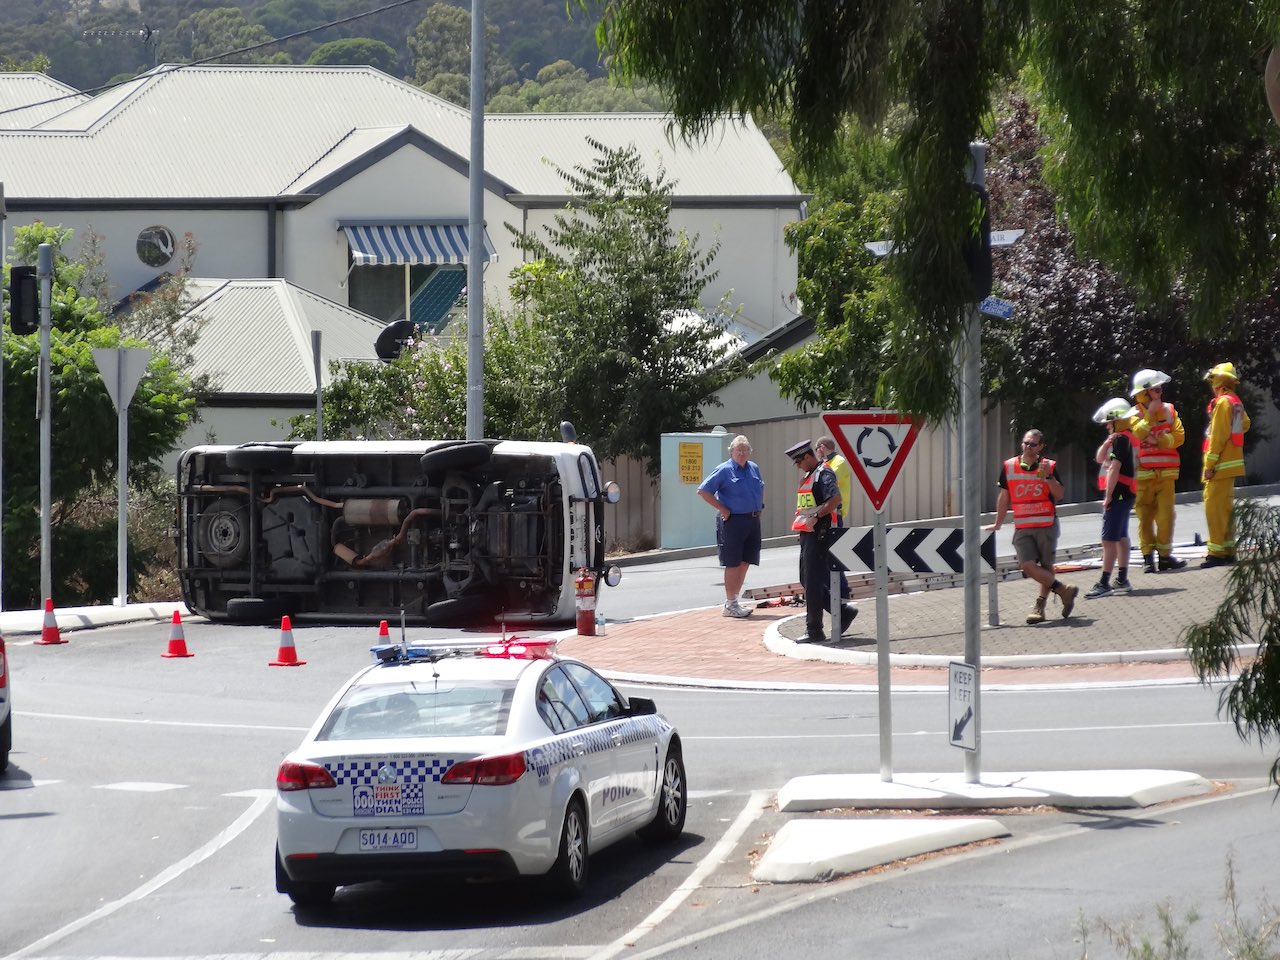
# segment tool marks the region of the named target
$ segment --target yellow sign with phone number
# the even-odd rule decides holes
[[[703,477],[703,444],[694,442],[680,442],[678,453],[680,480],[682,484],[699,484]]]

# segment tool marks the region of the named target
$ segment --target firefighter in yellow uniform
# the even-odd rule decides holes
[[[1234,563],[1236,550],[1234,531],[1231,521],[1234,479],[1244,475],[1244,435],[1250,428],[1250,419],[1235,391],[1239,383],[1234,366],[1230,361],[1216,365],[1205,374],[1213,389],[1214,397],[1208,405],[1202,469],[1203,497],[1208,533],[1207,556],[1201,567],[1211,567]]]
[[[1140,549],[1143,559],[1145,573],[1181,569],[1187,562],[1172,555],[1175,509],[1176,481],[1180,471],[1180,449],[1185,439],[1185,430],[1176,409],[1162,398],[1163,388],[1171,379],[1166,373],[1144,368],[1134,375],[1131,395],[1139,410],[1131,429],[1135,442],[1135,478],[1138,486],[1133,507],[1138,519]]]

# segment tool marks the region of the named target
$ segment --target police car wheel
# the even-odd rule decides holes
[[[548,876],[555,893],[565,899],[577,898],[585,891],[588,873],[589,852],[586,815],[581,800],[576,797],[570,801],[566,811],[561,833],[558,856]]]
[[[280,855],[277,848],[275,860],[276,891],[287,894],[295,905],[302,907],[323,907],[331,902],[336,890],[334,885],[317,882],[305,882],[295,881],[289,878],[283,867]]]
[[[680,750],[678,744],[671,744],[664,765],[657,812],[653,820],[639,831],[640,835],[647,840],[668,841],[678,838],[682,833],[687,813],[687,780]]]

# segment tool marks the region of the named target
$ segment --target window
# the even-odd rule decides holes
[[[498,736],[506,732],[514,684],[424,685],[409,682],[358,686],[347,692],[326,721],[317,740],[384,739],[414,737]]]
[[[591,719],[591,712],[574,685],[561,666],[556,666],[547,672],[539,689],[537,700],[539,713],[550,728],[557,733],[563,733],[589,723]]]
[[[625,709],[618,693],[609,683],[593,671],[581,664],[565,663],[563,667],[584,697],[590,711],[590,718],[592,722],[616,718],[625,715]]]

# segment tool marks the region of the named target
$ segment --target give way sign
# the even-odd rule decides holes
[[[920,429],[920,422],[912,416],[894,412],[852,411],[829,411],[821,413],[824,425],[835,441],[867,495],[875,511],[880,512],[913,446]]]

